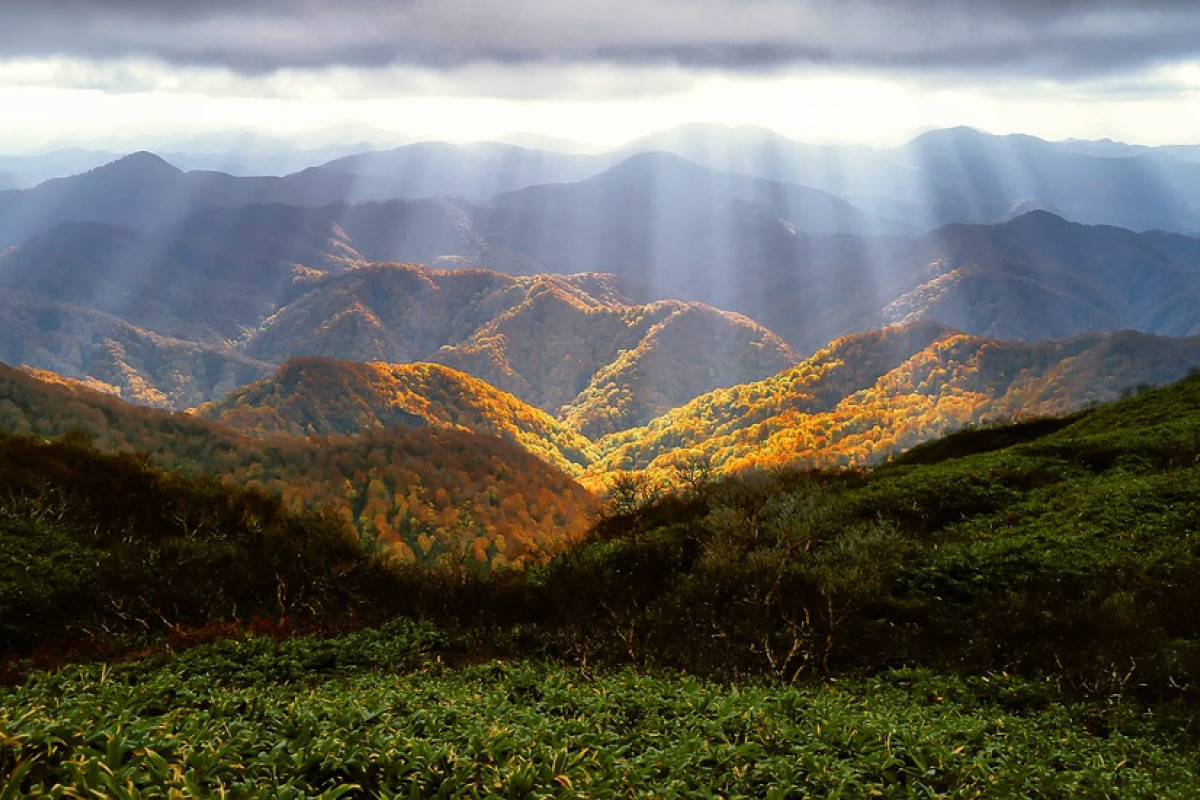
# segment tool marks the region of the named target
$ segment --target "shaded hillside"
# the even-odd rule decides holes
[[[883,309],[898,296],[912,288],[918,270],[910,263],[914,242],[907,237],[888,236],[806,235],[762,243],[761,249],[749,251],[731,267],[725,280],[705,301],[746,315],[778,334],[800,353],[813,353],[838,337],[883,328]]]
[[[969,334],[1034,341],[1100,331],[1137,330],[1163,336],[1190,336],[1200,332],[1196,322],[1200,305],[1200,239],[1157,231],[1138,233],[1116,227],[1080,225],[1044,211],[1034,211],[997,225],[948,225],[915,240],[890,237],[800,237],[737,263],[738,282],[705,299],[721,307],[741,311],[779,334],[801,352],[809,352],[840,336],[894,324],[921,320],[941,322]]]
[[[0,292],[0,362],[26,364],[91,383],[95,387],[143,405],[173,408],[186,408],[270,374],[274,366],[248,357],[228,345],[188,341],[157,334],[112,315],[18,291]]]
[[[1113,399],[1128,388],[1175,381],[1200,364],[1200,338],[1165,339],[1132,332],[1098,334],[1031,344],[968,336],[929,322],[839,339],[798,366],[768,379],[706,394],[640,428],[603,438],[597,445],[606,454],[596,469],[662,469],[701,455],[721,470],[794,463],[817,467],[864,466],[957,428],[991,420],[1066,413],[1095,402]]]
[[[251,435],[286,434],[297,436],[324,436],[336,434],[357,434],[397,425],[410,427],[435,426],[459,428],[511,441],[568,473],[576,473],[596,458],[590,441],[544,412],[459,371],[428,363],[399,365],[376,362],[367,364],[312,357],[290,359],[271,377],[239,389],[219,401],[197,408],[195,413]]]
[[[252,619],[259,616],[299,618],[313,624],[376,615],[383,604],[376,595],[387,575],[360,547],[353,530],[331,514],[287,511],[278,497],[222,483],[210,477],[190,477],[155,469],[133,454],[101,454],[76,433],[54,443],[0,434],[0,619],[0,657],[50,639],[83,649],[88,636],[100,638],[99,646],[113,645],[116,637],[178,632],[181,628]]]
[[[600,175],[574,183],[535,186],[501,195],[475,212],[478,227],[488,244],[482,263],[531,271],[601,271],[618,273],[652,297],[676,296],[709,302],[735,283],[739,275],[759,268],[760,253],[784,247],[803,233],[897,233],[902,227],[868,216],[842,199],[807,187],[717,172],[665,153],[645,153],[631,157]],[[508,267],[512,254],[522,255]]]
[[[131,405],[73,383],[49,380],[6,367],[0,369],[0,431],[54,438],[77,429],[86,432],[102,450],[143,452],[158,467],[215,475],[232,484],[279,493],[288,508],[328,507],[356,528],[364,542],[398,558],[436,559],[442,553],[462,553],[469,563],[500,564],[539,558],[581,535],[591,497],[566,474],[520,448],[499,439],[447,428],[389,429],[354,437],[246,437],[223,425],[186,414],[175,414]]]
[[[229,343],[261,325],[264,319],[301,294],[311,279],[369,258],[430,260],[445,252],[456,253],[477,249],[455,205],[438,201],[395,202],[309,209],[283,205],[256,205],[200,212],[163,229],[145,230],[95,223],[59,225],[0,255],[0,287],[119,316],[133,324],[166,336],[208,343]]]
[[[969,333],[1031,340],[1067,336],[1089,331],[1131,328],[1161,335],[1184,336],[1200,333],[1196,310],[1200,307],[1200,239],[1159,232],[1138,234],[1119,228],[1073,224],[1046,212],[1032,212],[1001,226],[949,226],[922,239],[909,258],[915,285],[888,303],[881,316],[889,323],[933,318]]]

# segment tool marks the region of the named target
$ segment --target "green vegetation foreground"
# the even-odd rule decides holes
[[[161,661],[67,668],[33,676],[23,687],[0,691],[0,797],[45,796],[166,797],[757,797],[1110,797],[1157,798],[1193,796],[1200,777],[1196,759],[1173,748],[1144,718],[1088,704],[1065,705],[1053,686],[1005,676],[953,679],[918,671],[886,673],[873,679],[806,687],[782,687],[754,682],[730,686],[624,669],[592,675],[549,663],[493,661],[457,669],[443,664],[444,639],[431,628],[395,622],[385,629],[328,639],[222,641]]]

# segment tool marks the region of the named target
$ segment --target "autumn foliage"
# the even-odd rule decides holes
[[[280,496],[289,509],[329,508],[356,530],[363,543],[391,557],[432,561],[444,555],[484,567],[537,560],[583,534],[591,496],[565,473],[504,440],[446,427],[384,427],[359,436],[246,436],[223,425],[186,414],[136,407],[72,383],[49,383],[29,374],[6,368],[0,371],[5,396],[0,402],[0,429],[52,438],[76,429],[86,432],[100,449],[142,453],[157,467],[218,476],[232,485],[261,489]]]

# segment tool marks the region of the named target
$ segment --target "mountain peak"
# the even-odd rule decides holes
[[[963,125],[953,127],[932,129],[921,133],[911,140],[910,144],[955,142],[976,141],[992,137],[993,135],[974,127]]]
[[[1070,221],[1055,213],[1042,209],[1035,209],[1014,217],[1006,223],[1007,226],[1016,227],[1037,227],[1041,228],[1058,227],[1077,224]]]
[[[123,174],[136,175],[141,177],[174,176],[183,174],[181,170],[171,164],[156,154],[146,151],[137,151],[92,170],[91,174]]]
[[[625,169],[642,168],[646,167],[653,168],[677,168],[690,169],[698,171],[704,171],[704,167],[682,156],[664,150],[657,150],[634,154],[623,160],[609,170],[609,172]]]

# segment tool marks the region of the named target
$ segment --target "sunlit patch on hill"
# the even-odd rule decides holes
[[[1129,388],[1178,380],[1200,363],[1200,338],[1164,339],[1133,332],[1098,334],[1031,344],[968,336],[939,325],[922,323],[842,338],[793,369],[767,379],[709,393],[636,429],[604,437],[597,443],[604,455],[591,473],[598,480],[609,470],[646,470],[657,479],[671,480],[683,461],[701,456],[719,471],[798,464],[819,468],[865,467],[949,431],[989,422],[1068,413],[1095,402],[1113,399]]]
[[[296,436],[356,435],[394,426],[412,427],[433,426],[454,428],[507,439],[566,472],[577,473],[596,458],[592,443],[569,426],[476,378],[439,364],[421,363],[400,365],[375,362],[367,364],[314,357],[291,358],[274,376],[238,390],[219,402],[203,405],[195,412],[252,435],[286,434]]]

